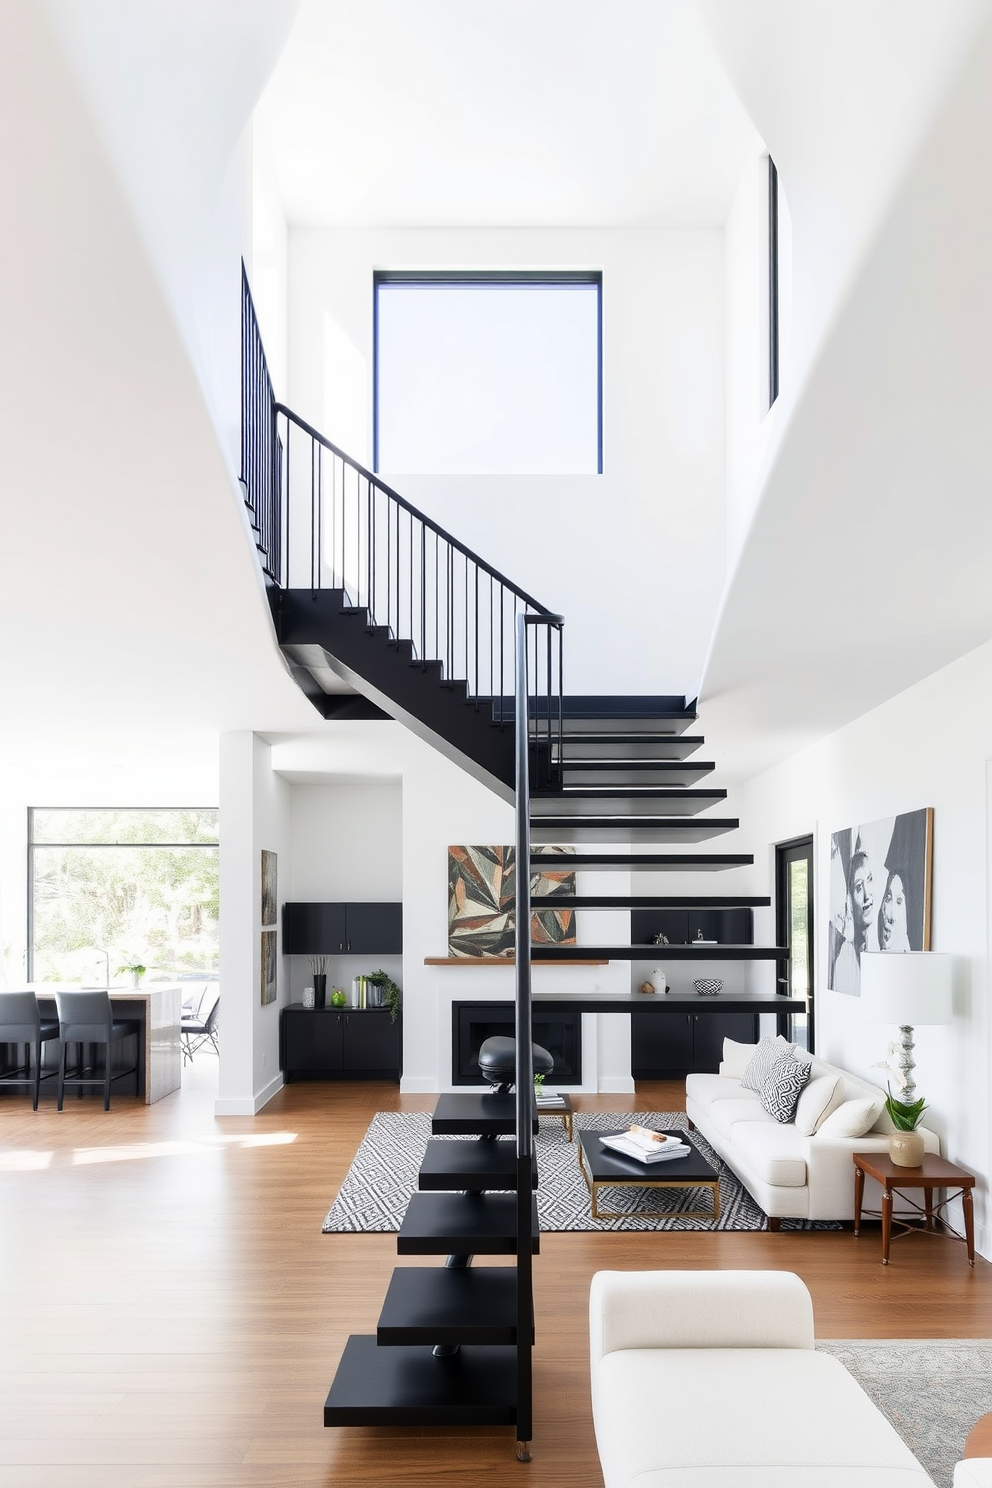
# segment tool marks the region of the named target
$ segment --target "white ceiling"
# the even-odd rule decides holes
[[[357,226],[719,226],[725,222],[743,167],[758,138],[723,72],[692,0],[305,0],[255,116],[291,225]]]

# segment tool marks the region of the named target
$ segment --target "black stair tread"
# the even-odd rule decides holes
[[[398,1254],[471,1254],[516,1255],[517,1198],[515,1193],[419,1192],[411,1196],[397,1238]],[[536,1199],[532,1199],[533,1254],[540,1250],[540,1233]]]
[[[630,732],[620,724],[612,729],[602,729],[587,733],[572,730],[564,738],[564,750],[566,758],[572,757],[572,751],[583,749],[588,745],[598,749],[619,746],[628,744],[640,750],[656,745],[664,758],[679,759],[705,743],[704,736],[683,734],[674,735],[666,732],[651,733],[644,731]],[[546,739],[546,727],[544,734],[534,737]]]
[[[722,788],[696,788],[682,789],[651,786],[637,787],[625,786],[607,787],[570,786],[558,791],[536,790],[531,794],[530,813],[532,821],[542,821],[549,817],[564,816],[627,815],[648,816],[691,815],[727,800],[727,790]]]
[[[564,786],[569,791],[579,788],[626,787],[685,788],[693,785],[716,769],[715,763],[706,761],[687,761],[645,758],[595,760],[564,760],[562,767]]]
[[[447,1343],[513,1344],[517,1339],[517,1272],[514,1266],[449,1268],[443,1266],[423,1267],[400,1267],[393,1271],[375,1333],[380,1346]]]
[[[437,1360],[428,1346],[379,1348],[375,1336],[352,1335],[348,1340],[324,1406],[324,1426],[378,1426],[513,1425],[516,1420],[516,1349],[504,1346],[464,1345],[457,1354]]]
[[[659,818],[623,816],[586,817],[539,817],[532,821],[530,835],[532,843],[543,845],[559,845],[599,841],[616,842],[699,842],[739,828],[739,819],[719,818],[700,819],[691,817]]]
[[[516,1143],[506,1140],[431,1138],[428,1142],[418,1178],[418,1188],[428,1191],[479,1190],[509,1191],[516,1189]],[[538,1186],[537,1167],[534,1163],[533,1188]]]
[[[674,871],[683,872],[699,871],[710,872],[753,865],[753,854],[671,854],[586,853],[569,855],[569,869],[593,871],[656,872]],[[531,867],[536,870],[546,866],[547,859],[539,854],[531,854]]]
[[[668,896],[632,892],[628,895],[554,895],[554,906],[556,910],[570,909],[574,910],[663,909],[771,907],[771,896],[726,895]]]
[[[614,960],[647,961],[651,960],[714,961],[777,960],[790,956],[789,947],[722,943],[698,945],[684,944],[659,946],[652,943],[633,945],[590,945],[574,946],[548,945],[532,946],[531,957],[534,962],[549,960],[559,961]]]
[[[483,1091],[466,1093],[459,1092],[443,1094],[439,1097],[432,1116],[432,1132],[436,1135],[481,1135],[511,1136],[516,1132],[516,1097],[514,1093],[499,1094]],[[538,1131],[538,1123],[535,1116],[534,1131]]]

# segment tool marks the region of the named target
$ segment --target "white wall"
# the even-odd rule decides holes
[[[277,1001],[262,1007],[260,988],[261,941],[260,937],[261,849],[278,853],[278,909],[287,898],[286,886],[292,879],[289,785],[271,769],[271,747],[257,735],[244,731],[222,735],[220,748],[221,876],[221,961],[223,1049],[216,1111],[218,1115],[251,1115],[261,1108],[282,1085],[278,1054],[280,1007],[289,1001],[285,962],[281,954],[277,958]]]
[[[332,230],[295,228],[290,231],[289,309],[290,405],[319,428],[328,422],[328,386],[341,369],[326,366],[327,320],[361,367],[365,402],[365,448],[348,451],[369,463],[371,443],[373,269],[391,267],[602,268],[604,279],[604,474],[600,477],[418,477],[384,471],[386,481],[523,588],[567,617],[567,686],[571,692],[691,692],[699,675],[724,574],[724,298],[723,233],[716,231],[615,230]],[[342,416],[353,424],[354,410],[349,402]],[[340,438],[334,426],[322,429],[331,440]]]
[[[826,990],[830,836],[835,830],[927,806],[935,808],[931,949],[955,955],[955,1022],[949,1026],[917,1029],[917,1087],[930,1104],[926,1122],[941,1134],[945,1154],[981,1176],[977,1204],[979,1247],[985,1256],[992,1252],[987,1197],[990,1170],[989,869],[990,781],[992,777],[992,644],[987,644],[751,782],[741,796],[742,849],[755,851],[754,891],[773,891],[774,843],[815,832],[816,1048],[821,1055],[881,1085],[885,1076],[874,1068],[898,1030],[862,1021],[859,999]],[[756,939],[773,940],[772,911],[756,912]]]

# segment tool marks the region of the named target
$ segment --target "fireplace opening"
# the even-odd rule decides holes
[[[453,1002],[452,1010],[452,1083],[456,1085],[486,1085],[479,1068],[478,1055],[482,1043],[491,1036],[514,1036],[514,1007],[512,1003]],[[555,1059],[554,1070],[548,1078],[549,1087],[581,1085],[581,1011],[552,1010],[546,1003],[533,1008],[533,1037],[535,1042],[548,1050]]]

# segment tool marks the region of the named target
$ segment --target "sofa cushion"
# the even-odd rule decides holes
[[[753,1043],[740,1043],[726,1037],[723,1042],[722,1061],[719,1068],[720,1075],[731,1077],[739,1080],[744,1074],[757,1049],[757,1045]]]
[[[884,1105],[884,1099],[880,1094],[876,1099],[869,1097],[847,1100],[822,1121],[817,1131],[817,1136],[824,1136],[854,1138],[867,1134],[873,1127]]]
[[[825,1074],[817,1076],[814,1074],[800,1094],[793,1119],[797,1129],[801,1135],[811,1136],[822,1121],[839,1103],[838,1092],[841,1078],[836,1074]]]
[[[799,1488],[866,1488],[924,1488],[932,1482],[889,1423],[842,1365],[829,1355],[805,1349],[638,1349],[610,1353],[593,1368],[593,1398],[597,1442],[607,1488]]]
[[[724,1100],[713,1103],[708,1112],[708,1117],[716,1131],[729,1139],[734,1135],[732,1129],[741,1123],[776,1124],[771,1116],[762,1110],[759,1100],[742,1091],[740,1098],[734,1101]]]
[[[765,1122],[736,1122],[733,1133],[734,1154],[753,1176],[772,1186],[792,1188],[805,1187],[807,1180],[807,1169],[805,1153],[805,1142],[792,1124],[782,1125],[768,1117]]]
[[[791,1122],[800,1095],[810,1076],[810,1066],[808,1062],[798,1060],[791,1054],[784,1054],[771,1066],[759,1094],[759,1102],[765,1111],[781,1124]]]
[[[741,1079],[742,1088],[759,1093],[772,1066],[784,1051],[794,1052],[795,1046],[780,1038],[763,1037],[760,1041]]]
[[[755,1099],[746,1092],[742,1092],[739,1081],[722,1076],[706,1073],[690,1073],[686,1078],[686,1098],[707,1110],[713,1103],[726,1100]]]

